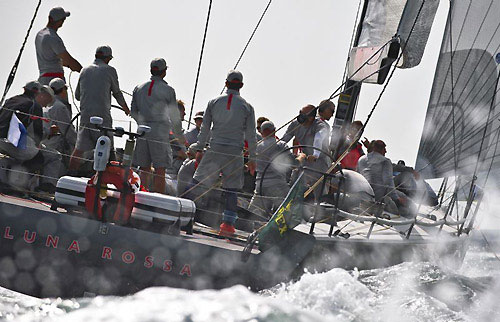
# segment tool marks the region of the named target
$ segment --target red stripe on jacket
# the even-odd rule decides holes
[[[230,94],[228,98],[227,106],[227,110],[230,110],[231,105],[233,96],[233,94]]]
[[[153,85],[154,87],[155,80],[152,80],[148,90],[148,96],[151,96]]]

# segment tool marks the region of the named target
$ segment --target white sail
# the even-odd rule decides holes
[[[403,68],[409,68],[417,66],[420,62],[427,42],[432,24],[439,4],[439,0],[427,0],[422,4],[422,0],[368,0],[366,4],[365,13],[361,22],[361,30],[357,46],[353,47],[349,56],[348,75],[351,80],[372,83],[383,83],[386,75],[379,78],[377,71],[388,63],[392,63],[395,57],[388,62],[383,60],[388,56],[390,42],[397,36],[403,50],[403,56],[398,67]],[[406,42],[411,33],[410,41]],[[397,52],[393,55],[398,56]]]

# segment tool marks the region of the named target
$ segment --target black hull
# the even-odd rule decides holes
[[[230,242],[212,235],[208,229],[188,236],[183,232],[178,236],[168,235],[159,229],[155,232],[110,224],[106,224],[90,219],[52,211],[47,206],[12,197],[0,197],[0,286],[38,297],[80,297],[86,295],[125,295],[153,286],[166,286],[190,289],[218,289],[241,284],[256,290],[267,288],[300,276],[304,270],[321,272],[337,267],[348,269],[370,269],[390,266],[406,261],[422,260],[451,259],[454,264],[461,264],[468,242],[467,236],[425,240],[408,240],[395,233],[390,239],[329,237],[324,234],[308,235],[309,226],[297,227],[301,232],[291,230],[280,244],[263,253],[253,250],[246,262],[242,261],[243,242],[236,240]]]
[[[303,240],[292,250],[285,247],[277,247],[263,254],[252,253],[247,263],[241,260],[242,246],[224,240],[194,235],[172,236],[115,225],[41,209],[46,206],[27,207],[19,200],[19,204],[0,202],[0,286],[38,297],[79,297],[87,294],[112,295],[129,294],[151,286],[167,286],[191,289],[223,288],[241,283],[256,290],[272,286],[289,278],[298,265],[295,259],[305,257],[312,247],[315,238],[297,232]]]

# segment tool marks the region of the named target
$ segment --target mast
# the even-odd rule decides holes
[[[334,124],[338,126],[344,126],[352,122],[355,112],[357,105],[361,87],[361,82],[355,81],[348,79],[345,84],[343,92],[339,96],[336,113],[335,117]],[[353,43],[353,47],[357,47],[361,33],[362,27],[362,23],[366,15],[369,0],[364,0],[363,8],[361,14],[357,28],[356,34]]]

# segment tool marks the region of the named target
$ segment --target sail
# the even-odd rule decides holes
[[[500,0],[473,0],[471,1],[452,1],[438,61],[417,158],[416,167],[425,178],[436,178],[457,175],[470,175],[476,173],[476,164],[479,164],[478,172],[485,171],[491,166],[498,168],[500,164],[495,158],[499,153],[497,147],[500,111],[498,104],[498,65],[495,58],[500,50],[500,21],[497,16],[500,11]]]
[[[389,62],[383,59],[393,56],[389,63],[393,62],[398,53],[389,54],[389,45],[394,36],[398,35],[403,51],[403,56],[398,66],[400,68],[410,68],[416,66],[420,63],[440,0],[427,0],[422,4],[423,0],[366,0],[365,5],[365,12],[360,27],[360,33],[357,46],[352,48],[349,56],[348,73],[350,79],[370,83],[383,83],[387,72],[379,77],[377,71]],[[410,41],[406,42],[411,33]]]

